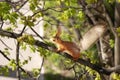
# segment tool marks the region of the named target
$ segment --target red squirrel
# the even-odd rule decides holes
[[[80,56],[80,50],[78,46],[74,43],[73,42],[65,41],[61,40],[60,36],[61,32],[61,28],[59,27],[58,27],[56,35],[51,39],[53,43],[57,45],[57,52],[65,52],[71,56],[72,56],[74,60],[77,60]]]

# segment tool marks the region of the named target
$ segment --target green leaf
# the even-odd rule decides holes
[[[3,17],[4,20],[8,20],[12,23],[15,24],[16,21],[18,17],[18,14],[15,12],[13,12],[9,14],[4,14]]]
[[[12,69],[13,71],[16,70],[16,66],[17,67],[15,63],[15,59],[11,59],[9,63],[9,65]]]
[[[30,5],[30,9],[33,11],[34,11],[36,7],[35,6],[32,2]]]
[[[33,36],[32,35],[28,35],[26,34],[16,39],[18,40],[18,41],[22,43],[24,42],[28,43],[32,45],[35,43],[35,40]]]
[[[110,39],[109,42],[111,48],[113,48],[115,43],[114,40]]]
[[[23,72],[21,72],[22,77],[28,78],[28,77],[27,73]]]
[[[12,12],[11,15],[12,16],[16,19],[18,18],[18,14],[16,12]]]
[[[61,37],[63,40],[72,41],[72,36],[67,33],[62,33]]]
[[[5,15],[9,14],[11,12],[9,12],[11,8],[11,7],[8,3],[4,2],[0,2],[0,16],[3,17]]]
[[[112,76],[113,80],[120,80],[120,74],[116,73],[113,73]]]
[[[24,60],[22,64],[24,64],[22,65],[28,64],[28,60]]]
[[[28,40],[28,41],[30,44],[34,44],[35,42],[35,40],[33,36],[31,35],[27,35],[29,36],[26,36]]]
[[[38,68],[33,68],[33,70],[32,71],[34,76],[37,77],[40,73],[40,69]]]
[[[30,50],[34,53],[36,52],[36,47],[32,45],[29,45]]]
[[[120,27],[118,27],[117,30],[118,33],[120,33]]]
[[[30,27],[34,26],[34,23],[32,21],[28,21],[27,19],[26,24],[27,25]]]
[[[9,69],[8,66],[2,66],[4,67],[0,67],[0,74],[7,76],[8,76],[8,74],[9,70],[7,69]]]
[[[30,6],[29,5],[30,9],[30,10],[35,11],[37,7],[39,2],[37,1],[39,0],[29,0]]]
[[[79,11],[77,15],[77,17],[78,17],[80,21],[84,21],[85,19],[85,13],[84,15],[83,11]]]
[[[8,27],[4,30],[10,31],[14,31],[13,30],[11,27]]]
[[[109,2],[107,3],[112,3],[116,1],[114,0],[106,0]]]
[[[40,54],[40,56],[42,56],[46,57],[52,54],[53,53],[43,48],[39,47],[38,46],[37,50]]]
[[[21,49],[23,49],[25,51],[27,48],[27,44],[25,43],[21,43],[20,47],[21,45]]]

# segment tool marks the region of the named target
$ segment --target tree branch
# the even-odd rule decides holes
[[[0,35],[3,36],[4,36],[16,39],[22,35],[16,33],[7,31],[0,29]]]
[[[29,1],[27,0],[23,2],[21,6],[17,9],[15,11],[17,12]]]
[[[4,24],[4,22],[1,16],[1,24],[0,28],[2,29],[2,28]]]
[[[4,45],[9,49],[12,50],[12,48],[10,48],[1,38],[0,40],[3,44]]]
[[[44,58],[43,56],[42,61],[40,68],[40,72],[37,78],[37,80],[41,80],[40,79],[42,75],[41,73],[43,66],[44,62]]]
[[[117,66],[106,69],[107,70],[112,72],[116,72],[120,73],[120,65],[117,65]]]
[[[78,62],[78,63],[83,65],[86,66],[90,67],[91,69],[95,70],[100,73],[108,75],[114,71],[115,70],[106,69],[102,67],[95,64],[90,63],[90,62],[79,58],[76,62]],[[47,44],[38,40],[35,40],[35,43],[33,45],[40,47],[41,47],[50,51],[55,52],[55,48],[54,47]],[[5,30],[0,30],[0,32],[3,32],[2,35],[4,34],[4,36],[16,39],[19,37],[19,34],[13,32],[3,31]],[[66,55],[67,58],[72,59],[74,59],[72,57],[67,54],[63,55],[60,53],[58,54],[64,56]],[[20,67],[21,70],[25,72],[27,72],[22,68]],[[9,61],[10,59],[6,57]],[[1,51],[0,52],[1,53],[3,54]],[[0,35],[1,35],[1,34],[0,33]],[[12,35],[13,35],[13,36],[12,37]],[[29,43],[28,42],[28,44],[29,44]],[[31,76],[31,75],[30,74],[30,76]]]
[[[31,26],[30,28],[38,37],[44,41],[43,37],[41,37]]]
[[[20,62],[19,57],[19,52],[20,44],[21,43],[17,42],[16,49],[16,59],[17,71],[17,76],[19,80],[21,80],[20,71],[19,65],[20,67],[19,62]]]

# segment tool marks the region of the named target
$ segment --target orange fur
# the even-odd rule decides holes
[[[72,42],[60,40],[62,39],[60,37],[61,31],[60,27],[58,27],[58,31],[54,37],[53,36],[52,41],[56,44],[58,49],[56,50],[60,52],[65,52],[72,56],[74,60],[77,60],[80,56],[80,50],[76,44]]]

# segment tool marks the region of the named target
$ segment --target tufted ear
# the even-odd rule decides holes
[[[61,33],[61,27],[59,25],[57,28],[57,32],[55,36],[55,37],[59,37]]]

